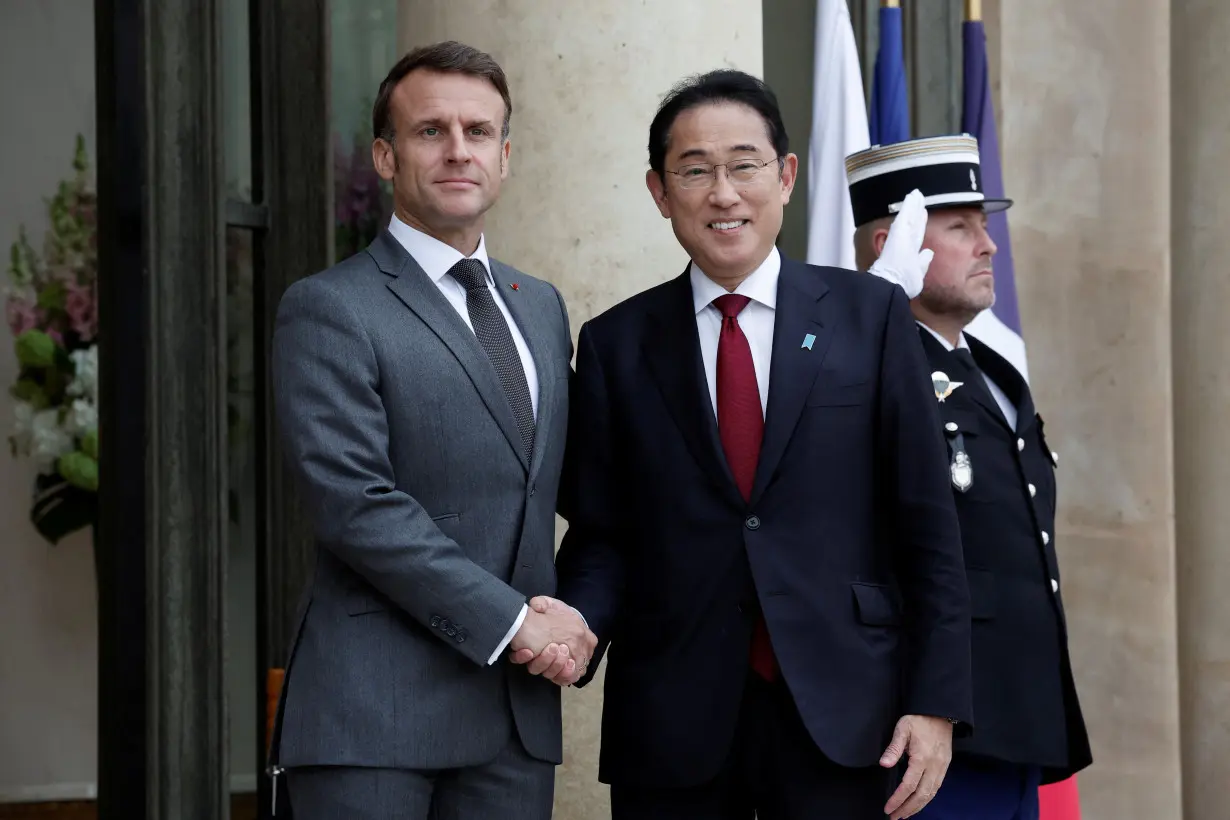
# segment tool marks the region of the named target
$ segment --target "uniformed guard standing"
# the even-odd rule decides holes
[[[1010,207],[1011,200],[987,200],[982,193],[977,140],[963,135],[921,139],[873,148],[847,157],[847,173],[856,229],[858,267],[900,284],[909,296],[929,364],[949,454],[951,483],[959,516],[972,608],[973,703],[974,729],[970,736],[954,741],[954,758],[938,795],[917,817],[929,820],[1037,820],[1039,784],[1063,780],[1091,763],[1090,747],[1072,675],[1054,539],[1057,455],[1050,450],[1026,381],[1010,362],[963,330],[995,301],[992,260],[997,248],[986,231],[986,214]]]

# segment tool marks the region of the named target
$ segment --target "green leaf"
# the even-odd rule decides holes
[[[81,450],[88,456],[96,460],[100,457],[98,448],[99,444],[97,428],[84,434],[81,441]]]
[[[66,303],[67,290],[63,282],[57,281],[44,288],[38,295],[37,305],[45,310],[53,310],[64,311]]]
[[[98,464],[97,460],[78,450],[62,455],[58,462],[58,471],[69,483],[88,491],[95,492],[98,488]]]
[[[42,368],[50,367],[55,363],[57,346],[54,340],[47,334],[40,330],[32,329],[26,331],[17,337],[15,344],[17,358],[23,366]]]

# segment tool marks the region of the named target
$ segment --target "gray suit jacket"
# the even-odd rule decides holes
[[[342,765],[419,769],[474,766],[493,759],[517,733],[530,755],[557,764],[561,759],[560,688],[502,659],[487,663],[530,596],[555,594],[554,522],[565,438],[571,341],[564,302],[554,287],[492,260],[492,275],[534,358],[540,384],[534,453],[526,463],[516,422],[498,377],[472,331],[396,239],[385,230],[364,252],[289,287],[280,303],[273,343],[272,371],[277,419],[289,459],[307,494],[318,546],[314,575],[302,603],[271,746],[271,762],[279,766]]]

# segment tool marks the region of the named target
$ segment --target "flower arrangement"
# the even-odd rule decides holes
[[[96,518],[98,483],[98,396],[96,204],[84,139],[78,135],[71,178],[62,182],[49,204],[50,229],[41,256],[30,243],[23,226],[10,252],[10,281],[6,293],[6,317],[14,338],[19,371],[10,393],[14,401],[14,428],[9,440],[13,456],[32,458],[38,471],[30,519],[41,535],[53,544],[73,531],[92,525]]]

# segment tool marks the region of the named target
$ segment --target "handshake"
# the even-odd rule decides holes
[[[586,674],[588,664],[597,646],[597,637],[590,631],[577,611],[561,601],[544,595],[531,599],[525,619],[509,645],[509,658],[512,663],[526,666],[530,674],[539,675],[561,686],[570,686]]]

